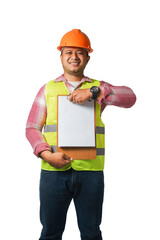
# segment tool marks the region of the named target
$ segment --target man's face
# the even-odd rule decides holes
[[[90,58],[88,55],[86,50],[81,48],[65,47],[62,52],[61,57],[60,55],[62,65],[65,72],[69,74],[76,75],[83,75],[83,72]]]

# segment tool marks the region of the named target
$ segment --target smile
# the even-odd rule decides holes
[[[71,65],[79,65],[79,62],[70,62]]]

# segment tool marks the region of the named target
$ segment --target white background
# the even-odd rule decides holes
[[[105,111],[102,118],[106,125],[106,154],[105,177],[105,194],[103,210],[103,221],[101,225],[104,240],[160,240],[160,159],[159,149],[160,127],[159,101],[160,61],[160,9],[158,0],[136,0],[132,1],[124,0],[74,1],[34,0],[22,1],[18,0],[12,1],[7,0],[1,2],[0,7],[0,80],[1,92],[0,96],[1,110],[0,122],[1,126],[0,192],[0,213],[1,239],[34,240],[39,238],[41,227],[39,220],[39,190],[40,160],[33,155],[31,147],[25,138],[25,125],[33,101],[40,87],[48,81],[62,74],[62,69],[59,59],[59,52],[56,48],[63,34],[74,28],[79,28],[89,36],[94,50],[91,54],[91,58],[84,75],[100,80],[104,80],[114,85],[125,85],[131,87],[137,95],[137,102],[131,109],[125,109],[109,106]],[[80,239],[74,207],[71,203],[68,214],[66,227],[63,240],[74,239]]]

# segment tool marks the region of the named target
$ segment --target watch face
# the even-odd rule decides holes
[[[99,92],[99,88],[96,86],[94,86],[91,88],[92,92],[96,92],[95,93]]]
[[[99,88],[97,87],[95,87],[95,91],[98,92],[99,90]]]
[[[98,92],[101,90],[96,86],[92,86],[90,89],[90,90],[92,93],[92,99],[96,100],[97,98]]]

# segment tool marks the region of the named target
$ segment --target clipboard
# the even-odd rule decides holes
[[[68,97],[68,95],[58,95],[57,98],[57,152],[63,152],[70,157],[74,159],[89,159],[96,159],[96,122],[95,105],[95,101],[93,102],[94,106],[94,114],[93,118],[94,124],[94,136],[95,142],[94,146],[63,146],[59,146],[58,136],[60,135],[60,126],[61,128],[59,121],[60,117],[59,116],[60,111],[59,108],[60,107],[59,102],[59,97],[64,96]],[[71,103],[75,105],[77,103],[69,102],[70,105]],[[83,104],[80,105],[83,106]],[[64,120],[65,122],[65,117]],[[69,101],[68,99],[67,101]]]

